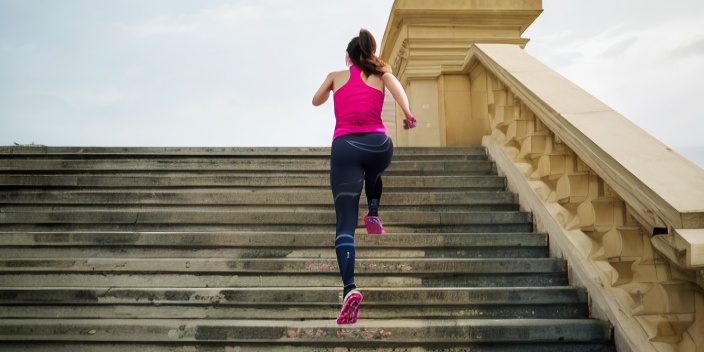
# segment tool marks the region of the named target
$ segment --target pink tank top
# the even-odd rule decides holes
[[[355,133],[367,133],[371,132],[386,133],[385,127],[382,122],[381,115],[385,94],[377,89],[369,86],[361,79],[361,70],[354,65],[350,67],[350,77],[348,81],[334,93],[334,109],[336,120],[336,124],[333,139],[345,135]]]

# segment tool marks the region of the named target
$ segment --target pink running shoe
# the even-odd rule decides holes
[[[369,216],[368,214],[364,216],[363,220],[365,224],[368,234],[384,234],[385,232],[383,228],[383,226],[379,218],[375,216]]]
[[[337,319],[337,324],[341,325],[346,324],[353,324],[357,322],[359,313],[359,308],[363,299],[362,294],[358,291],[352,289],[345,297],[343,305],[340,313]]]

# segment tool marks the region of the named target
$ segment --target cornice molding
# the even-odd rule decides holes
[[[392,8],[382,42],[380,55],[381,59],[389,63],[401,80],[405,81],[405,74],[419,74],[424,77],[441,75],[444,67],[454,67],[462,65],[472,45],[476,43],[515,44],[524,47],[529,40],[520,36],[531,25],[542,11],[542,2],[538,0],[449,0],[440,2],[431,0],[396,0]]]

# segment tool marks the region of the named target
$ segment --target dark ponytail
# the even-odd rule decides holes
[[[372,34],[367,29],[361,29],[358,37],[353,38],[348,45],[347,52],[353,64],[362,70],[367,76],[376,75],[383,75],[384,73],[391,72],[390,68],[381,60],[375,55],[376,49],[376,42]]]

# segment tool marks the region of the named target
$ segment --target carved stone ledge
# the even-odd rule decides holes
[[[700,229],[689,230],[675,229],[672,234],[654,236],[651,240],[653,247],[659,251],[687,280],[697,285],[700,289],[704,290],[704,265],[702,255],[704,248],[704,230]]]

